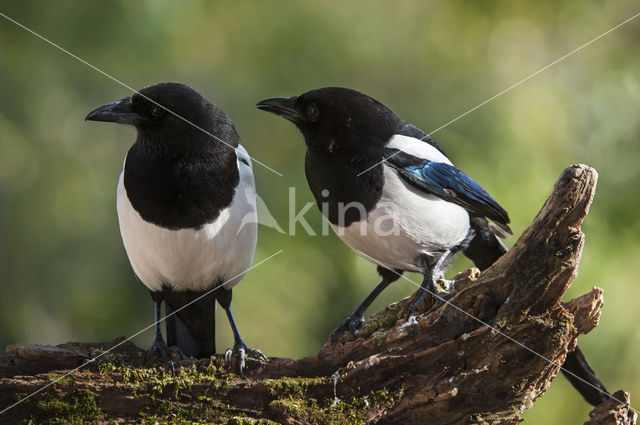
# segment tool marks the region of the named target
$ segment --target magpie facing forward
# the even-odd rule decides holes
[[[418,297],[408,312],[409,316],[431,294],[439,293],[436,283],[457,253],[462,253],[472,260],[480,270],[486,269],[508,250],[499,238],[511,233],[508,214],[482,187],[454,166],[441,149],[424,131],[401,119],[389,109],[371,97],[350,89],[330,87],[314,90],[289,98],[270,98],[257,103],[257,107],[292,121],[303,134],[306,144],[305,170],[309,185],[319,207],[339,237],[356,252],[376,265],[382,280],[353,313],[331,333],[332,342],[343,331],[354,332],[364,321],[364,312],[381,291],[407,271],[422,273],[424,277]],[[564,367],[601,390],[605,389],[577,349],[567,357]],[[572,383],[590,403],[595,405],[606,399],[606,394],[567,374]]]
[[[215,353],[215,299],[225,309],[234,337],[234,348],[226,353],[238,355],[241,374],[246,352],[263,357],[258,350],[248,349],[241,338],[231,312],[232,289],[242,278],[252,263],[257,241],[257,225],[254,221],[241,224],[246,215],[255,215],[256,193],[250,157],[239,143],[239,137],[230,118],[217,106],[186,85],[177,83],[162,83],[147,87],[121,100],[100,107],[87,114],[86,120],[113,122],[136,126],[137,138],[127,154],[117,188],[117,209],[121,234],[126,251],[135,274],[150,291],[155,307],[155,340],[147,354],[158,352],[167,360],[167,346],[162,337],[160,321],[161,305],[165,301],[167,342],[169,346],[177,346],[185,356],[206,357]]]

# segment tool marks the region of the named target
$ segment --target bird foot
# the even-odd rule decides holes
[[[159,354],[164,362],[171,364],[173,368],[173,361],[179,361],[188,357],[183,352],[179,347],[175,346],[168,347],[163,339],[156,339],[152,345],[147,351],[145,355],[144,363],[148,363],[154,356],[155,354]]]
[[[156,338],[151,346],[150,346],[145,355],[145,363],[149,361],[155,354],[159,354],[166,363],[171,361],[169,350],[166,344],[162,338]]]
[[[438,292],[437,295],[431,294],[425,291],[418,298],[410,307],[407,312],[407,320],[427,299],[432,299],[430,308],[437,308],[443,305],[449,299],[452,294],[447,292]]]
[[[246,355],[260,359],[265,361],[267,360],[263,353],[259,349],[255,349],[249,348],[243,343],[239,344],[235,344],[233,349],[227,349],[224,355],[225,363],[228,363],[233,355],[238,357],[238,372],[241,377],[244,376],[243,372],[246,365],[245,361]]]
[[[349,332],[355,337],[357,333],[357,330],[361,327],[364,322],[364,317],[361,315],[351,315],[342,321],[332,332],[330,336],[331,345],[335,344],[339,335],[344,332]]]

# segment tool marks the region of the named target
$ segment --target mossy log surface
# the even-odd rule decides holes
[[[597,327],[603,303],[603,291],[598,288],[566,303],[560,300],[576,275],[584,240],[580,227],[595,193],[597,173],[585,165],[574,165],[565,169],[541,211],[509,252],[482,274],[472,268],[454,278],[455,293],[445,305],[428,305],[408,322],[405,315],[413,296],[394,303],[368,319],[357,335],[343,334],[334,346],[326,345],[315,354],[301,359],[269,358],[266,362],[249,358],[245,378],[234,375],[235,363],[225,365],[220,355],[205,360],[177,359],[171,368],[164,364],[143,364],[144,351],[121,339],[106,343],[67,343],[56,347],[39,345],[13,345],[0,360],[0,411],[22,400],[0,416],[0,423],[157,423],[272,424],[512,424],[520,422],[523,414],[551,384],[566,356],[576,345],[577,337]],[[592,411],[590,424],[634,424],[636,416],[629,410],[629,395],[621,391]],[[25,397],[58,379],[58,381],[33,396]],[[118,343],[117,349],[104,353]],[[81,369],[65,374],[86,363]]]

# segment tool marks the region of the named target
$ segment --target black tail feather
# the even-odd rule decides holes
[[[189,291],[176,292],[164,289],[163,294],[165,308],[166,324],[167,346],[177,346],[186,355],[198,358],[207,357],[215,354],[215,294],[209,294],[190,305],[180,310],[179,309],[205,294],[205,292]],[[177,312],[170,316],[173,312]]]
[[[568,353],[562,368],[564,374],[577,391],[592,405],[597,406],[608,398],[608,392],[600,380],[587,362],[580,350],[577,346],[573,352]],[[485,270],[490,266],[508,250],[491,228],[489,222],[483,217],[471,217],[471,226],[475,233],[464,253],[481,270]]]
[[[472,216],[470,220],[471,227],[475,233],[468,246],[464,251],[465,256],[472,260],[476,266],[481,270],[487,269],[500,257],[507,252],[507,248],[500,240],[491,228],[487,219],[483,217]]]
[[[580,393],[588,403],[596,406],[607,400],[609,393],[595,373],[589,365],[578,346],[574,351],[567,354],[563,367],[563,372],[565,376],[570,382]]]

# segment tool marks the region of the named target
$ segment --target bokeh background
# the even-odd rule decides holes
[[[364,90],[428,133],[568,52],[640,11],[636,0],[602,1],[483,2],[443,1],[236,1],[232,2],[176,1],[26,1],[2,2],[1,11],[135,89],[160,81],[185,81],[226,110],[253,156],[283,174],[282,178],[254,163],[259,194],[286,234],[261,226],[256,262],[283,248],[283,253],[248,274],[234,292],[234,310],[244,341],[271,356],[304,356],[321,347],[331,329],[360,302],[377,281],[374,267],[350,251],[336,236],[310,236],[300,227],[289,229],[289,188],[294,186],[296,211],[312,200],[303,172],[303,140],[291,124],[253,108],[258,99],[293,95],[317,87],[336,85]],[[136,134],[131,127],[83,122],[85,114],[95,107],[131,94],[127,89],[0,16],[0,349],[17,342],[58,344],[70,340],[106,340],[131,335],[152,322],[154,312],[147,290],[134,278],[120,240],[115,207],[115,189],[123,158]],[[433,135],[457,165],[483,185],[510,213],[516,238],[535,216],[562,170],[569,164],[584,162],[596,168],[600,174],[596,198],[584,226],[587,240],[579,275],[566,297],[578,296],[597,284],[605,289],[605,306],[600,326],[580,341],[584,352],[610,390],[623,388],[640,398],[640,316],[638,274],[640,221],[640,17]],[[591,409],[561,376],[525,416],[529,423],[578,423]],[[369,312],[415,291],[411,283],[400,280],[382,295]],[[233,341],[221,313],[218,346],[223,349]],[[321,216],[314,206],[305,216],[316,232],[321,232]],[[152,330],[135,340],[141,347],[151,343]],[[460,258],[450,275],[471,265]]]

